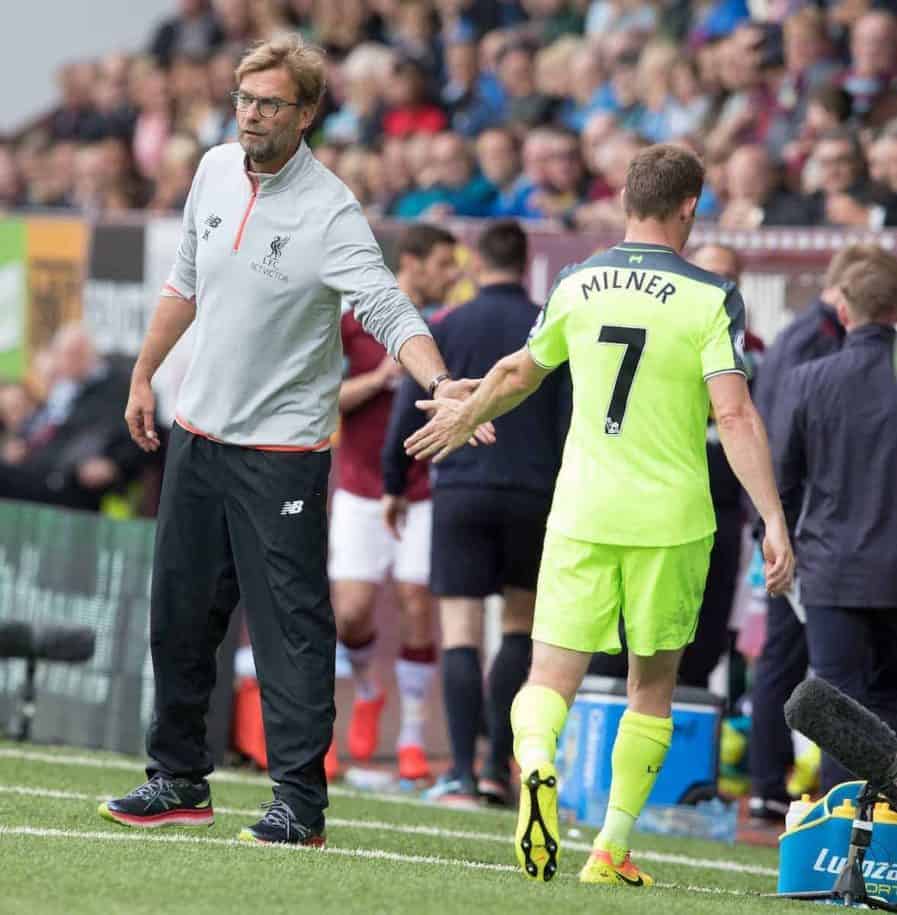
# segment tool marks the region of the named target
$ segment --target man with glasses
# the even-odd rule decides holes
[[[245,605],[260,684],[269,763],[275,798],[262,819],[239,835],[248,841],[322,845],[327,798],[324,757],[332,738],[335,632],[327,579],[327,486],[342,370],[340,338],[341,299],[353,307],[360,322],[414,378],[439,397],[464,395],[473,385],[449,380],[441,357],[417,309],[397,287],[357,203],[345,186],[312,156],[304,140],[324,90],[324,55],[289,35],[254,48],[236,68],[239,142],[211,148],[199,165],[185,210],[182,240],[134,370],[126,417],[133,439],[148,452],[159,448],[150,379],[187,326],[195,322],[193,356],[179,395],[159,511],[151,603],[151,640],[155,680],[155,709],[147,740],[149,780],[128,795],[101,805],[102,816],[128,826],[207,825],[214,821],[207,776],[213,770],[203,722],[215,677],[215,652],[238,598]]]

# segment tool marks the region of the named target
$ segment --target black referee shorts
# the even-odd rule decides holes
[[[499,593],[506,587],[535,591],[551,499],[550,495],[511,489],[445,487],[433,491],[433,526],[431,548],[431,590],[436,596],[480,598]]]

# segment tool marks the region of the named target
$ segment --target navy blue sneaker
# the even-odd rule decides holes
[[[173,779],[157,773],[145,783],[123,797],[99,804],[98,812],[104,819],[131,827],[152,828],[169,825],[188,826],[210,826],[215,822],[208,782],[204,779],[196,784],[186,779]]]
[[[323,815],[315,824],[310,826],[300,823],[290,807],[282,800],[276,799],[260,806],[267,812],[260,820],[251,826],[244,828],[237,836],[240,841],[268,844],[291,844],[322,848],[326,844],[325,823]]]

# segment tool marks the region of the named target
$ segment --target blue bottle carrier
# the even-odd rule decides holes
[[[831,890],[846,861],[857,800],[865,782],[847,782],[836,787],[811,807],[794,827],[779,837],[780,855],[778,893],[799,893]],[[877,804],[875,811],[871,842],[862,867],[868,893],[897,904],[897,815],[884,804]]]
[[[736,811],[715,798],[719,759],[719,740],[724,700],[705,690],[677,688],[674,695],[672,744],[637,828],[645,831],[704,836],[734,841]],[[591,676],[586,678],[569,712],[566,725],[558,743],[559,805],[562,815],[588,825],[601,826],[607,805],[611,782],[611,757],[613,744],[626,706],[625,681],[612,678]]]

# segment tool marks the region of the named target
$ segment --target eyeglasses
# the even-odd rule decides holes
[[[234,91],[231,96],[234,105],[237,110],[244,111],[249,110],[254,102],[256,103],[259,115],[265,118],[274,118],[282,107],[301,107],[300,103],[289,102],[278,98],[260,98],[244,92]]]

